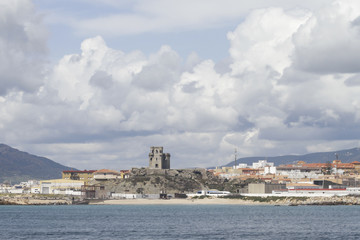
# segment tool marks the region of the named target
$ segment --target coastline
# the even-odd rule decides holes
[[[335,196],[333,197],[323,197],[303,198],[289,197],[273,199],[263,198],[259,197],[259,198],[242,199],[216,198],[192,199],[191,198],[183,199],[139,199],[98,200],[89,202],[90,205],[255,205],[289,206],[297,206],[336,205],[360,205],[360,196]]]
[[[239,199],[233,199],[211,198],[205,199],[128,199],[110,200],[106,200],[94,202],[90,201],[89,205],[273,205],[269,202],[263,202],[247,201]]]
[[[179,198],[165,199],[146,199],[142,198],[134,199],[87,199],[74,201],[70,198],[62,196],[52,197],[49,196],[37,197],[26,195],[18,195],[14,196],[0,197],[0,205],[250,205],[262,205],[285,206],[316,205],[360,205],[360,196],[344,196],[322,197],[314,197],[310,198],[304,197],[286,197],[282,198],[276,197],[271,198],[265,197],[255,197],[233,198],[189,198],[183,199]]]

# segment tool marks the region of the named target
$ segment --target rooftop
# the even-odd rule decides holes
[[[114,174],[118,175],[121,173],[114,170],[105,169],[101,169],[97,171],[96,170],[95,174],[106,174],[104,173],[109,174]]]
[[[97,171],[98,170],[65,170],[61,172],[65,173],[93,173]]]

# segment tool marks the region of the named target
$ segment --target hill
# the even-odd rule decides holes
[[[13,183],[18,183],[22,181],[26,181],[32,179],[48,179],[61,178],[61,172],[64,170],[70,170],[74,168],[67,167],[53,161],[44,157],[35,156],[25,152],[20,151],[4,144],[0,144],[0,183],[6,181]]]
[[[241,158],[237,159],[237,164],[242,163],[246,163],[250,166],[253,162],[257,162],[259,160],[265,160],[265,159],[269,162],[274,162],[275,166],[283,164],[292,164],[298,161],[304,161],[307,163],[322,163],[331,162],[337,158],[345,163],[349,163],[355,161],[360,161],[360,148],[355,148],[351,149],[341,150],[329,152],[323,152],[313,153],[302,155],[290,155],[270,157],[251,157]],[[233,161],[223,166],[234,166],[234,161]]]
[[[157,194],[161,192],[165,192],[169,194],[182,193],[193,193],[203,189],[211,189],[224,190],[234,192],[238,188],[247,184],[247,182],[239,179],[228,180],[223,178],[218,177],[209,172],[204,169],[163,169],[133,168],[130,173],[129,177],[125,179],[115,179],[108,181],[99,181],[93,180],[91,184],[104,186],[106,192],[137,194]]]

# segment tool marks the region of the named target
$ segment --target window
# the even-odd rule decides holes
[[[158,164],[155,164],[155,168],[158,168]]]

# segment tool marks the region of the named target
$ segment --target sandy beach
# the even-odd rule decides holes
[[[208,199],[171,199],[167,200],[163,199],[130,199],[108,200],[103,201],[90,203],[92,205],[269,205],[270,203],[263,202],[259,202],[247,201],[239,199],[232,199],[210,198]]]

